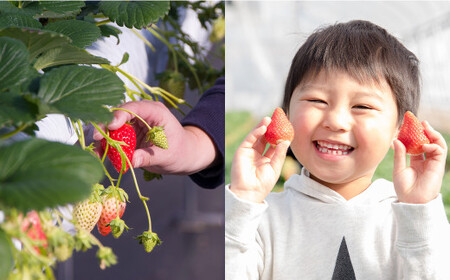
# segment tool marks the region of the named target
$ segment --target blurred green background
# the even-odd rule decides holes
[[[225,145],[226,151],[225,160],[226,176],[225,180],[226,184],[230,184],[230,179],[231,163],[236,150],[249,132],[260,120],[247,111],[238,111],[234,112],[226,112],[225,133]],[[393,157],[393,151],[390,150],[376,171],[374,179],[383,178],[392,181]],[[447,215],[450,220],[450,155],[447,156],[446,171],[441,190]],[[283,173],[273,191],[282,191],[285,179]],[[288,158],[283,169],[288,173],[294,168]],[[450,143],[450,134],[443,133],[441,132],[446,140],[448,147]]]

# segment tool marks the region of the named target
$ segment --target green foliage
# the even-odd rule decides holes
[[[13,258],[10,246],[10,241],[8,237],[3,230],[0,229],[0,279],[7,279],[9,272],[11,269],[13,265]]]
[[[104,15],[105,15],[120,26],[125,26],[129,28],[143,28],[155,22],[163,15],[167,14],[169,10],[169,1],[159,1],[155,2],[147,1],[102,1],[99,6]]]
[[[103,175],[101,166],[97,160],[89,154],[77,147],[47,141],[39,139],[24,140],[5,147],[0,148],[0,205],[14,207],[25,212],[32,209],[42,210],[46,207],[51,207],[76,202],[90,195],[91,186],[100,180]]]
[[[167,46],[180,67],[181,82],[192,85],[200,92],[225,71],[216,71],[206,60],[196,42],[183,33],[172,10],[185,4],[160,1],[0,1],[0,211],[5,216],[0,223],[0,279],[26,279],[31,273],[35,279],[55,279],[51,268],[56,260],[61,261],[71,256],[73,248],[84,251],[94,245],[99,247],[98,256],[101,268],[117,263],[111,248],[104,247],[91,233],[78,231],[73,237],[60,229],[62,215],[56,207],[84,200],[92,191],[92,187],[106,175],[116,190],[120,181],[111,177],[101,160],[95,154],[92,146],[86,146],[82,128],[82,121],[98,127],[97,122],[107,123],[112,119],[112,111],[106,108],[116,107],[124,101],[124,92],[132,99],[156,99],[160,97],[179,110],[178,104],[187,104],[184,100],[161,88],[148,85],[119,68],[128,61],[129,54],[125,53],[120,65],[111,65],[107,59],[89,54],[85,49],[103,37],[115,36],[119,45],[121,30],[107,23],[113,23],[130,28],[146,28]],[[79,140],[80,148],[35,138],[36,123],[51,113],[61,114],[71,121]],[[30,209],[37,215],[49,244],[37,241],[23,232],[22,222]],[[223,10],[210,7],[201,1],[183,7],[202,13],[201,24],[205,27],[212,25],[215,19],[224,15]],[[138,93],[127,88],[119,77],[119,73],[141,89]],[[158,22],[169,23],[173,31],[167,32],[158,28]],[[12,243],[12,239],[18,240],[23,246],[18,250]],[[177,71],[170,64],[164,71]],[[187,47],[195,53],[189,55],[183,50]],[[149,215],[145,197],[140,196]],[[22,132],[19,138],[13,137]],[[40,210],[38,214],[33,210]]]

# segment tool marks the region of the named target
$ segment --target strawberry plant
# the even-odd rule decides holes
[[[211,39],[223,38],[224,3],[220,2],[212,6],[200,2],[135,1],[2,1],[0,5],[0,279],[54,279],[52,268],[56,262],[68,259],[74,250],[83,251],[98,246],[97,255],[101,269],[114,264],[118,261],[111,248],[103,246],[100,240],[90,233],[97,223],[100,232],[110,231],[116,238],[128,228],[121,218],[128,198],[124,189],[120,188],[122,174],[130,170],[135,182],[135,186],[148,218],[149,229],[136,237],[148,253],[162,242],[152,230],[147,198],[141,196],[129,155],[134,149],[131,143],[109,131],[104,132],[104,155],[100,159],[95,152],[93,144],[86,143],[83,129],[84,123],[99,128],[98,123],[106,123],[112,120],[112,113],[128,97],[133,100],[145,99],[160,100],[182,112],[186,103],[180,90],[182,84],[204,91],[224,70],[214,70],[207,61],[201,46],[181,29],[178,19],[179,8],[195,10],[203,27],[212,27]],[[120,45],[120,31],[112,23],[132,29],[146,29],[168,47],[170,55],[168,67],[159,75],[161,86],[150,86],[121,68],[130,55],[124,52],[121,63],[113,66],[107,59],[88,53],[86,48],[102,37],[114,36]],[[79,147],[40,139],[35,136],[36,122],[45,118],[49,114],[59,114],[66,117],[78,136]],[[148,141],[167,149],[163,128],[149,128]],[[115,151],[112,161],[119,174],[109,174],[104,165],[108,150]],[[73,217],[69,217],[58,209],[69,204],[74,206]],[[63,230],[62,224],[68,221],[75,225],[75,235]],[[131,81],[138,90],[133,90],[125,86],[118,74]],[[105,175],[111,184],[105,188],[99,184]],[[154,47],[137,32],[133,31],[149,48]]]

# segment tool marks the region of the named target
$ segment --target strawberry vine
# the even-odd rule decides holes
[[[224,68],[217,70],[211,67],[198,44],[182,31],[178,20],[178,8],[191,9],[197,13],[203,27],[213,26],[214,37],[224,38],[218,31],[224,15],[224,2],[211,5],[204,1],[191,2],[147,1],[9,1],[0,3],[0,49],[2,53],[0,60],[0,250],[0,279],[55,279],[53,269],[57,262],[66,260],[74,252],[97,248],[96,256],[102,269],[117,263],[118,259],[111,248],[103,245],[90,231],[94,225],[80,222],[86,210],[94,212],[105,206],[106,197],[116,198],[113,204],[117,211],[108,225],[116,239],[128,228],[118,211],[128,198],[121,185],[126,166],[130,167],[136,191],[144,206],[148,221],[148,229],[136,238],[148,253],[161,242],[157,234],[153,232],[147,197],[142,196],[132,166],[123,149],[125,142],[112,139],[109,131],[102,132],[99,123],[108,123],[112,118],[112,113],[125,98],[124,93],[132,100],[154,100],[161,101],[182,113],[191,106],[184,101],[184,84],[201,92],[224,73]],[[158,86],[149,85],[121,68],[128,60],[129,54],[125,52],[119,65],[111,65],[107,59],[90,54],[84,49],[100,38],[114,36],[119,44],[121,31],[110,23],[128,28],[154,52],[156,48],[136,30],[146,30],[170,50],[169,62],[163,73],[157,73]],[[37,122],[54,113],[63,115],[69,120],[78,138],[79,147],[36,138]],[[94,143],[87,143],[83,129],[85,124],[91,124],[104,134],[107,144],[103,155],[98,157]],[[115,148],[120,155],[122,167],[117,176],[110,174],[105,166],[107,153]],[[161,127],[149,127],[149,142],[165,131]],[[67,221],[74,223],[75,234],[71,235],[62,228]],[[71,217],[62,207],[69,204],[78,212]],[[135,89],[125,86],[118,73],[131,82]],[[99,184],[105,176],[109,185],[105,188]]]

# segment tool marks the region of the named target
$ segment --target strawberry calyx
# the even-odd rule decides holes
[[[117,258],[110,247],[104,247],[104,246],[99,248],[96,254],[96,256],[98,259],[100,264],[100,268],[103,269],[112,265],[115,265],[117,262]]]
[[[118,238],[120,237],[124,230],[128,230],[127,231],[130,229],[125,223],[125,221],[119,218],[116,218],[111,221],[111,222],[106,225],[109,226],[110,226],[113,237],[117,239]]]

